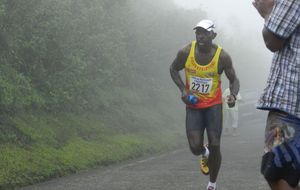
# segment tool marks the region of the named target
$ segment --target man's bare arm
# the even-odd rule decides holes
[[[170,73],[171,77],[174,82],[178,87],[180,89],[181,93],[184,93],[185,86],[181,77],[179,73],[180,70],[184,69],[184,67],[186,60],[187,59],[189,50],[188,49],[187,51],[188,47],[185,47],[185,48],[181,50],[178,52],[176,57],[172,64],[171,63],[170,69]]]
[[[266,46],[270,51],[274,52],[278,51],[284,47],[286,40],[287,39],[283,39],[275,35],[271,32],[265,27],[264,26],[262,33],[264,41]],[[265,21],[268,19],[272,11],[274,4],[274,0],[254,0],[252,3],[253,5],[257,10],[261,17],[265,19]]]
[[[275,52],[280,50],[284,47],[286,40],[287,39],[279,38],[279,37],[275,35],[271,32],[265,27],[264,27],[262,32],[264,41],[266,46],[270,51]]]
[[[239,80],[236,75],[235,71],[233,67],[232,61],[230,56],[223,50],[221,54],[221,63],[226,76],[228,78],[229,82],[229,86],[231,94],[232,95],[233,95],[235,99],[238,93],[240,88],[240,84]]]

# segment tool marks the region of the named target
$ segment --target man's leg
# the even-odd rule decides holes
[[[209,145],[209,149],[210,153],[208,165],[210,169],[210,182],[211,182],[215,183],[217,179],[219,171],[221,164],[222,158],[220,150],[220,146],[213,145]]]
[[[269,184],[272,190],[298,190],[300,189],[299,186],[298,186],[294,188],[289,185],[285,180],[278,180],[280,181],[273,182],[269,182]]]
[[[200,171],[204,174],[207,175],[209,174],[208,159],[209,152],[207,148],[203,146],[205,125],[204,126],[203,117],[203,110],[201,109],[193,109],[187,108],[186,111],[186,129],[189,146],[191,151],[194,155],[199,156]]]
[[[205,153],[205,147],[203,145],[203,134],[204,132],[200,130],[187,130],[187,136],[189,144],[190,149],[193,154],[197,156],[202,155]]]
[[[208,165],[210,169],[210,182],[214,183],[216,182],[220,167],[222,158],[220,148],[220,142],[222,130],[222,105],[220,104],[207,109],[205,121],[207,128],[207,132],[209,144],[209,148],[210,154],[209,159],[209,163]]]
[[[205,153],[205,149],[203,145],[204,130],[205,130],[203,123],[203,121],[202,110],[187,108],[186,109],[186,131],[189,144],[191,152],[195,155],[197,156],[201,155]]]

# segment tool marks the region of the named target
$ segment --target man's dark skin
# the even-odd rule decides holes
[[[271,52],[275,52],[280,50],[284,47],[287,40],[287,39],[280,38],[274,34],[264,27],[262,32],[264,41],[266,46]],[[269,14],[270,15],[274,5],[274,0],[255,0],[254,2],[253,0],[253,5],[257,10],[261,16],[262,17],[266,20],[269,18]]]
[[[208,31],[202,28],[198,27],[195,32],[196,33],[196,37],[195,58],[197,62],[202,65],[206,65],[211,62],[218,48],[216,44],[213,44],[212,40],[216,37],[216,33],[212,31]],[[231,93],[228,97],[228,103],[229,107],[233,107],[235,103],[236,98],[235,98],[239,91],[240,84],[238,79],[235,73],[230,56],[223,49],[220,55],[218,67],[218,73],[221,74],[224,72],[229,81],[229,86]],[[173,80],[180,90],[182,95],[181,96],[182,100],[185,104],[189,104],[187,97],[188,94],[193,93],[186,89],[183,81],[179,73],[185,66],[186,61],[190,52],[191,44],[190,44],[185,47],[179,51],[175,59],[170,67],[170,73]],[[211,153],[209,159],[208,165],[210,169],[210,182],[216,182],[217,177],[221,163],[220,143],[220,139],[215,139],[221,137],[213,137],[208,135],[209,144],[209,148]],[[190,146],[192,153],[196,155],[200,155],[203,151],[203,133],[196,130],[191,131],[187,131],[187,135]],[[215,150],[210,147],[216,147],[216,150]]]

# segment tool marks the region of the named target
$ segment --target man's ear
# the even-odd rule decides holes
[[[217,33],[213,32],[213,39],[215,39],[217,35]]]

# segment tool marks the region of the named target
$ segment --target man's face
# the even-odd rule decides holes
[[[198,45],[201,46],[206,46],[211,44],[214,37],[214,33],[212,31],[208,31],[202,28],[197,28],[195,32],[196,36],[196,40]]]

